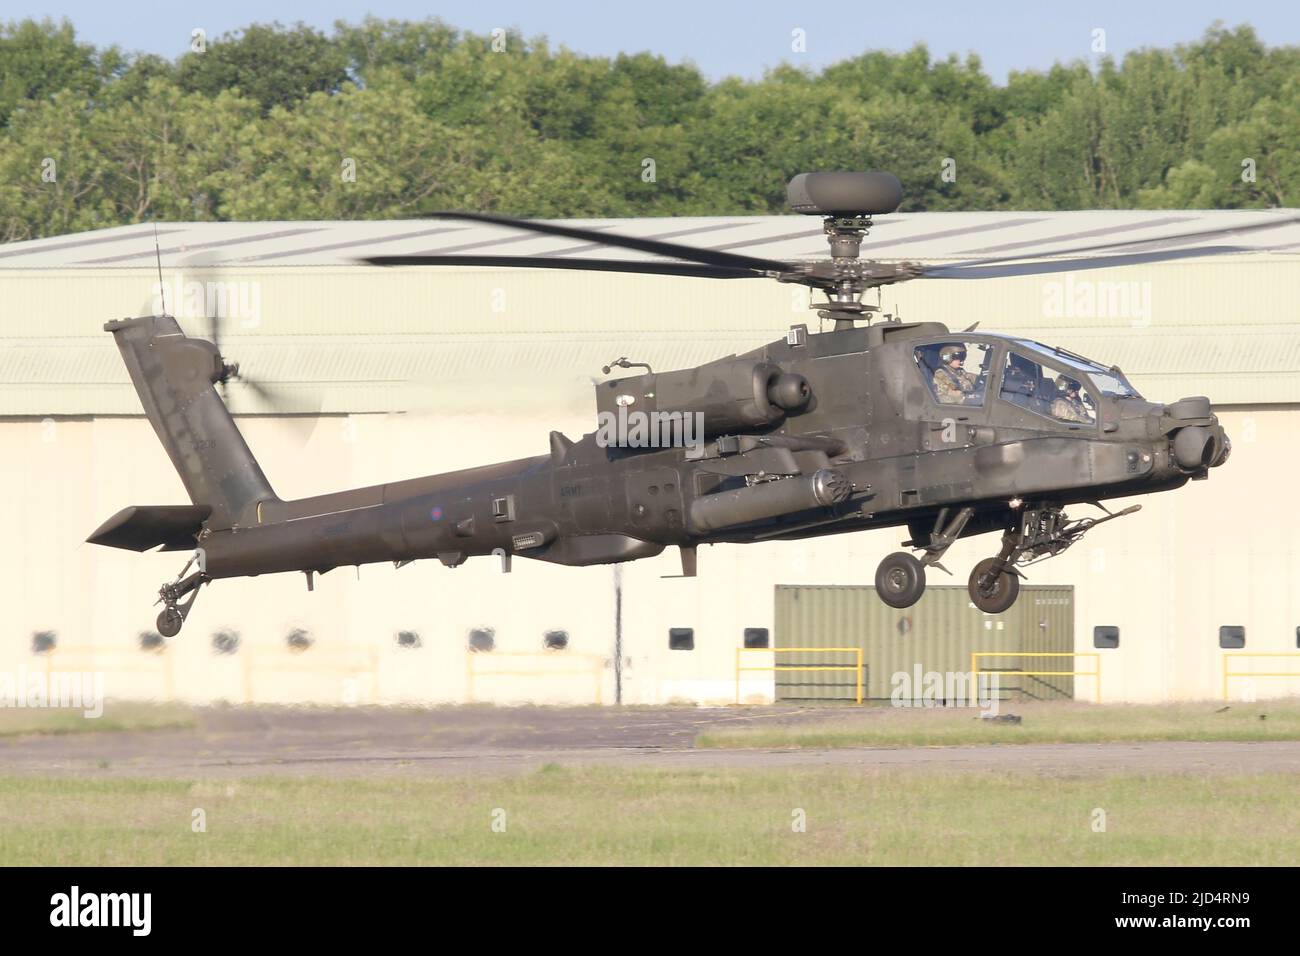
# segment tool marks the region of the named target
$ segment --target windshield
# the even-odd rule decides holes
[[[1122,375],[1094,361],[1073,353],[1029,340],[1019,340],[1019,344],[1049,358],[1058,363],[1086,373],[1098,389],[1107,397],[1128,398],[1140,398],[1139,394]]]

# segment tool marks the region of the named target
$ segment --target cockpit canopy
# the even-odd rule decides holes
[[[994,395],[999,399],[1068,425],[1096,425],[1100,398],[1141,398],[1121,373],[1075,353],[1030,340],[996,336],[959,336],[916,346],[913,355],[935,401],[941,405],[985,406],[990,385],[996,389]]]
[[[1121,373],[1076,353],[1042,344],[1031,340],[1016,339],[1012,341],[1017,348],[1035,352],[1055,364],[1064,365],[1067,369],[1084,373],[1101,394],[1107,397],[1124,398],[1142,398]]]

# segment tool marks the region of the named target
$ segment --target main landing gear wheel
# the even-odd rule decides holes
[[[1000,613],[1010,608],[1016,601],[1020,587],[1020,577],[1011,570],[1002,570],[991,582],[987,580],[1001,564],[1000,558],[994,557],[979,562],[972,571],[968,584],[968,592],[972,601],[979,610],[992,614]]]
[[[174,607],[167,607],[158,616],[156,622],[157,629],[160,635],[166,638],[172,638],[180,632],[184,619],[180,611]]]
[[[896,552],[889,555],[881,561],[875,576],[875,583],[879,597],[889,606],[900,609],[912,606],[919,600],[926,586],[925,569],[919,560],[905,552]]]

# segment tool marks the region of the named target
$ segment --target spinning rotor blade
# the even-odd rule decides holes
[[[659,240],[637,238],[588,229],[532,220],[523,220],[487,214],[464,212],[439,212],[430,214],[432,218],[463,220],[510,227],[542,234],[584,240],[612,247],[625,248],[670,258],[675,258],[705,265],[762,272],[789,272],[791,263],[693,247]]]
[[[280,383],[272,384],[238,374],[231,376],[230,391],[242,413],[274,416],[276,429],[282,434],[287,434],[300,447],[308,444],[320,425],[323,396],[319,391],[307,394],[296,392]]]
[[[219,266],[223,258],[215,250],[206,250],[188,256],[180,260],[178,264],[182,277],[191,272],[198,272],[202,278],[201,283],[204,299],[204,307],[203,312],[206,324],[206,337],[216,348],[224,363],[225,353],[222,347],[222,330],[228,319],[216,308],[208,308],[209,304],[215,304],[221,301],[220,297],[208,295],[210,284],[224,282]],[[219,387],[224,395],[227,378],[239,376],[238,363],[228,366],[228,375],[219,382]],[[176,303],[176,310],[182,311],[182,303]]]
[[[947,274],[954,270],[964,270],[975,266],[995,265],[1048,257],[1066,257],[1086,253],[1098,253],[1173,242],[1180,242],[1217,237],[1225,237],[1277,228],[1300,221],[1300,215],[1275,216],[1267,221],[1144,238],[1133,238],[1120,241],[1085,246],[1047,250],[1028,250],[1009,255],[979,258],[926,269],[925,277],[940,278],[978,278],[1030,274],[1034,273],[1023,271],[1000,272],[995,270],[969,275]],[[1147,253],[1136,252],[1131,256],[1116,257],[1138,261],[1159,261],[1163,258],[1177,258],[1243,250],[1234,246],[1202,246],[1179,250],[1153,250]],[[1077,260],[1082,263],[1100,263],[1078,266],[1078,268],[1094,268],[1107,266],[1106,258]],[[1135,258],[1141,255],[1148,255],[1154,258],[1140,260]],[[1110,265],[1123,265],[1127,262],[1111,261]]]
[[[197,253],[182,259],[179,263],[182,274],[192,270],[201,270],[206,279],[203,284],[205,301],[204,313],[207,326],[207,337],[217,349],[219,354],[225,355],[222,351],[221,335],[224,318],[216,309],[209,310],[206,306],[207,300],[207,282],[223,281],[216,265],[222,260],[217,253],[209,250]],[[180,309],[180,302],[176,307]]]
[[[1073,259],[1069,258],[1055,259],[1043,262],[1013,262],[985,265],[980,260],[925,268],[921,278],[954,279],[984,279],[1081,271],[1246,251],[1244,246],[1212,246],[1173,250],[1160,250],[1146,253],[1120,254]]]
[[[484,223],[642,252],[663,258],[657,261],[634,261],[556,256],[524,256],[425,254],[371,256],[361,261],[380,266],[472,266],[549,269],[729,279],[765,277],[822,289],[834,300],[826,308],[836,312],[837,304],[868,289],[914,278],[979,279],[1046,274],[1166,261],[1243,251],[1239,245],[1196,246],[1197,239],[1225,238],[1284,226],[1300,220],[1295,213],[1229,227],[1063,248],[1021,250],[1011,254],[979,258],[926,267],[858,258],[856,244],[843,244],[837,252],[835,239],[852,233],[830,231],[833,259],[816,261],[782,261],[698,248],[660,240],[629,237],[600,230],[479,213],[450,211],[430,214],[432,218]]]
[[[240,385],[246,388],[262,402],[272,409],[282,409],[286,406],[292,404],[291,391],[281,384],[274,384],[238,375],[234,378]]]
[[[244,363],[235,356],[226,354],[225,334],[230,328],[232,322],[238,325],[238,314],[232,315],[220,307],[223,302],[229,303],[229,284],[225,296],[208,294],[210,283],[227,283],[222,269],[225,259],[216,250],[204,250],[187,257],[178,263],[183,274],[191,273],[200,280],[204,293],[207,337],[216,348],[224,364],[224,374],[217,385],[225,401],[240,413],[272,415],[286,420],[286,427],[299,443],[305,445],[315,431],[323,403],[323,396],[319,394],[303,395],[281,384],[264,381],[249,373]]]
[[[646,261],[547,257],[480,255],[430,255],[416,254],[375,256],[362,260],[370,264],[381,266],[484,266],[552,269],[683,276],[724,279],[766,277],[767,273],[747,268],[712,266],[689,262]]]

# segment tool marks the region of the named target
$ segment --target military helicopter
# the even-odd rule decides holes
[[[573,566],[631,561],[679,548],[683,576],[696,575],[698,545],[787,540],[905,526],[904,549],[882,559],[874,578],[881,600],[898,609],[915,604],[950,546],[962,537],[1000,531],[1000,549],[971,570],[967,587],[974,606],[992,615],[1013,606],[1025,565],[1058,555],[1099,524],[1138,511],[1140,504],[1112,514],[1101,501],[1177,488],[1226,461],[1231,444],[1205,396],[1156,405],[1140,396],[1120,370],[1053,346],[971,328],[956,333],[940,322],[869,321],[881,307],[862,301],[867,290],[918,278],[978,278],[1061,270],[1062,262],[1024,263],[1044,252],[933,267],[861,259],[858,251],[875,215],[892,212],[902,203],[902,184],[889,173],[829,172],[796,175],[787,188],[793,210],[822,217],[831,257],[817,262],[772,260],[557,224],[466,212],[436,214],[649,253],[654,259],[539,258],[492,255],[392,255],[363,261],[389,267],[456,265],[591,270],[718,279],[762,278],[805,285],[827,297],[813,306],[834,327],[822,333],[796,324],[783,339],[689,369],[659,372],[623,357],[603,368],[645,371],[595,383],[598,429],[576,441],[552,430],[545,455],[286,502],[275,494],[215,388],[239,373],[212,342],[185,335],[171,315],[108,322],[143,407],[190,495],[190,505],[129,506],[96,529],[89,542],[134,550],[194,550],[185,568],[159,591],[158,631],[169,638],[179,632],[202,585],[217,579],[296,571],[312,576],[341,566],[435,558],[452,569],[474,556],[498,555],[507,571],[513,555]],[[1070,270],[1205,253],[1203,249],[1079,257],[1134,243],[1068,249]],[[1086,503],[1099,508],[1098,517],[1068,518],[1064,509]]]

